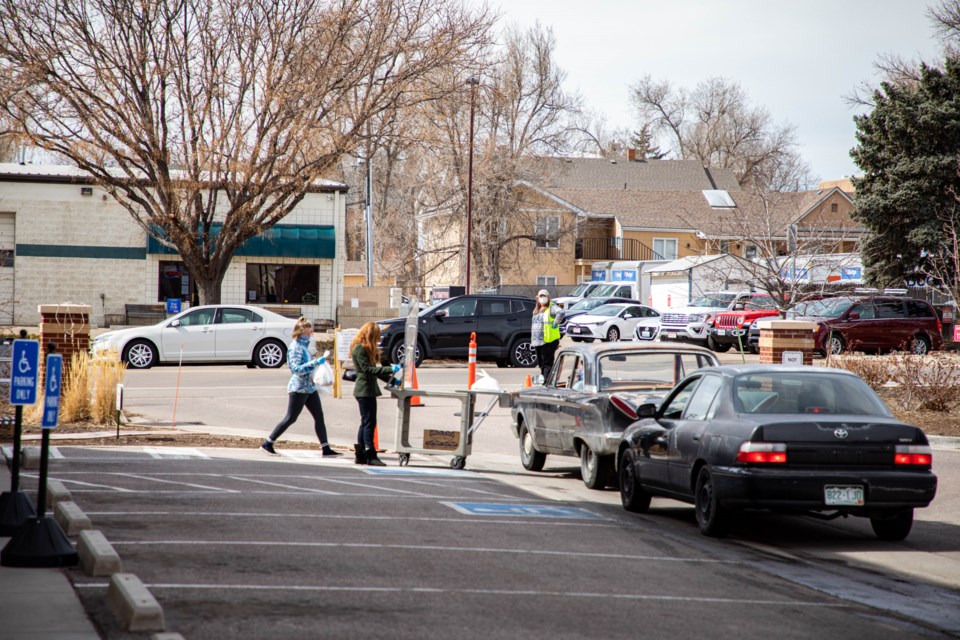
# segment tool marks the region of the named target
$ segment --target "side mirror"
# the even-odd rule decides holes
[[[740,302],[733,304],[733,310],[743,310],[745,307],[745,303]]]
[[[657,409],[657,405],[652,403],[645,403],[638,406],[636,411],[638,418],[651,418],[655,416]]]
[[[848,316],[848,320],[859,320],[861,315],[857,312],[851,312]]]
[[[448,315],[448,311],[446,309],[436,311],[433,315],[436,320],[441,321]]]
[[[172,327],[178,327],[182,324],[181,323],[179,319],[175,319],[167,326]]]

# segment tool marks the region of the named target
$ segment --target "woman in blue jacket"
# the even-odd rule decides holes
[[[325,355],[316,359],[312,358],[309,351],[310,339],[313,333],[313,324],[302,316],[295,324],[292,334],[293,340],[287,348],[287,362],[292,374],[287,387],[288,395],[288,408],[285,416],[261,445],[261,449],[270,454],[276,454],[274,447],[275,441],[297,420],[305,405],[314,419],[315,432],[322,448],[323,457],[343,455],[335,451],[328,444],[324,418],[320,398],[312,379],[317,366],[325,362]]]

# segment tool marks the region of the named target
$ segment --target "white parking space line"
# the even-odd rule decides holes
[[[241,493],[236,490],[179,481],[159,478],[153,476],[128,473],[116,473],[115,476],[131,478],[166,484],[171,484],[189,487],[203,490],[230,493]]]
[[[389,492],[422,498],[444,498],[447,496],[441,496],[389,487],[379,484],[374,487],[379,491],[384,491]],[[364,484],[359,482],[355,482],[322,477],[316,477],[315,479],[321,481],[336,484],[341,484],[366,489],[370,489],[375,488],[368,484]]]
[[[464,553],[517,555],[531,556],[538,555],[555,557],[600,559],[624,561],[694,563],[709,564],[727,564],[738,565],[743,563],[736,561],[721,560],[710,558],[682,557],[586,552],[534,549],[473,547],[464,547],[433,545],[414,545],[367,543],[274,541],[184,540],[138,541],[122,541],[110,541],[115,546],[237,546],[349,548]]]
[[[183,447],[144,447],[143,451],[156,459],[211,459],[208,455],[195,448]]]
[[[519,499],[512,496],[508,496],[504,494],[495,491],[471,488],[467,487],[457,486],[457,490],[476,493],[504,499]],[[429,486],[434,486],[430,483],[422,480],[415,480],[408,478],[394,478],[394,480],[415,484],[421,484]]]
[[[319,489],[309,488],[279,483],[272,482],[250,478],[246,478],[237,476],[227,476],[228,478],[242,482],[247,482],[288,489],[294,489],[299,492],[303,492],[335,496],[344,494]]]
[[[221,512],[203,511],[199,512],[179,511],[174,512],[164,511],[86,511],[87,515],[101,517],[140,517],[153,516],[166,518],[173,516],[185,518],[189,517],[206,518],[212,517],[221,518],[235,517],[240,518],[307,518],[372,521],[382,520],[395,521],[453,523],[468,523],[476,525],[514,525],[542,527],[590,527],[623,529],[622,525],[610,523],[569,521],[489,519],[388,515],[354,515],[318,514],[276,513],[248,512]],[[298,493],[289,495],[303,495]],[[351,498],[355,496],[343,496]]]
[[[747,605],[783,607],[810,607],[851,608],[849,604],[826,601],[809,601],[778,599],[750,599],[686,596],[675,596],[659,594],[631,594],[526,590],[486,589],[451,589],[447,587],[390,587],[380,586],[368,587],[324,586],[320,585],[226,584],[152,583],[144,585],[150,589],[270,591],[328,592],[421,593],[503,596],[508,598],[527,597],[566,598],[693,603]],[[108,583],[75,583],[73,587],[88,589],[107,589]]]
[[[67,478],[66,478],[59,474],[54,478],[64,483],[69,483],[71,486],[71,490],[73,485],[88,487],[107,489],[114,492],[129,493],[135,493],[135,491],[128,489],[105,484],[93,483]],[[38,475],[31,476],[38,478]]]

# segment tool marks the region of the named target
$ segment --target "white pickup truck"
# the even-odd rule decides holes
[[[661,341],[674,340],[693,342],[708,346],[709,337],[707,330],[714,316],[719,313],[732,309],[734,304],[753,295],[748,292],[722,291],[720,292],[708,292],[692,300],[689,305],[682,307],[673,307],[661,312],[661,324],[660,337]]]

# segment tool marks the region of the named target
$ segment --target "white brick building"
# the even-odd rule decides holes
[[[193,287],[181,266],[178,255],[148,237],[127,211],[74,167],[7,164],[0,163],[0,324],[31,325],[39,323],[38,304],[73,302],[93,306],[92,323],[98,327],[125,314],[126,304],[157,304],[169,297],[182,297],[185,306],[193,296]],[[222,304],[259,304],[304,314],[307,318],[334,320],[343,295],[344,235],[346,185],[327,181],[307,195],[291,214],[263,236],[248,241],[236,253],[221,285]]]

